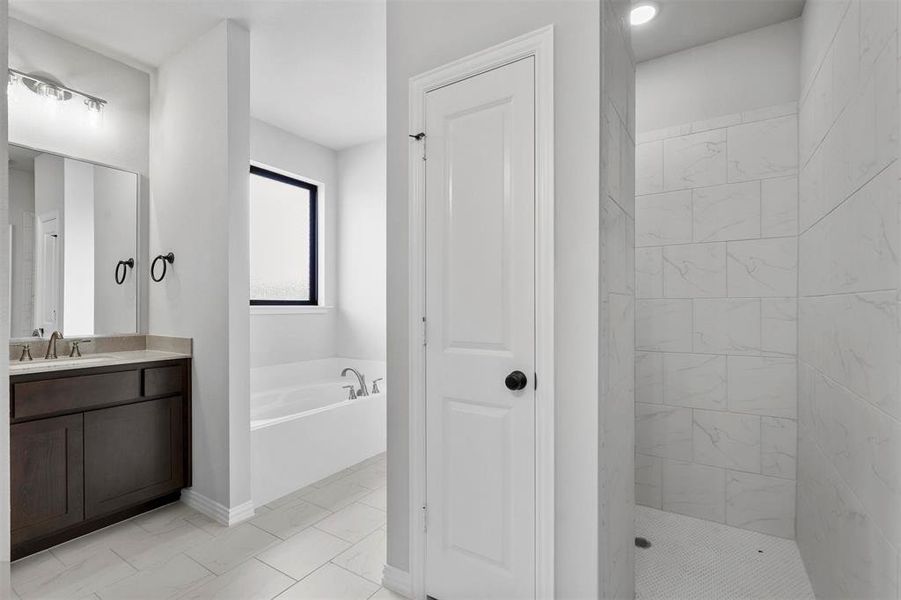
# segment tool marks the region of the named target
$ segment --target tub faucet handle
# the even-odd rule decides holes
[[[378,386],[378,382],[383,380],[383,378],[378,378],[372,381],[372,389],[371,393],[376,394],[380,393],[380,390]]]
[[[356,395],[355,389],[353,385],[345,385],[341,388],[349,390],[349,394],[348,398],[349,400],[353,400],[357,398],[357,393]]]

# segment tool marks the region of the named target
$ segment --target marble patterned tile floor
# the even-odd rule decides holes
[[[636,535],[651,540],[652,546],[646,549],[636,548],[636,598],[640,600],[708,600],[747,599],[774,600],[814,600],[814,595],[795,541],[739,529],[716,523],[645,507],[636,506]]]
[[[386,463],[384,453],[259,508],[254,518],[229,529],[177,502],[17,561],[9,567],[14,600],[213,600],[397,600],[402,598],[380,586],[386,548]]]

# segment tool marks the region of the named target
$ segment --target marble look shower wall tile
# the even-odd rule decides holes
[[[798,302],[796,298],[762,298],[761,303],[761,345],[763,352],[790,355],[796,355],[797,347]]]
[[[726,243],[710,243],[669,246],[663,249],[663,272],[664,296],[670,298],[721,297],[726,296]]]
[[[757,473],[761,467],[761,430],[760,417],[716,411],[693,410],[693,462],[713,466],[728,468]]]
[[[651,247],[649,248],[637,248],[635,254],[636,266],[635,270],[636,286],[636,297],[641,298],[663,298],[663,247]]]
[[[657,300],[637,300],[636,305],[636,348],[642,350],[655,350],[681,352],[691,351],[692,341],[692,331],[691,327],[692,313],[692,300],[667,300],[659,299]]]
[[[798,165],[797,117],[793,115],[770,120],[739,125],[728,128],[728,182],[745,181],[792,175],[796,174]]]
[[[648,404],[663,404],[664,398],[663,392],[664,388],[663,368],[664,354],[657,352],[636,352],[635,359],[635,401]]]
[[[664,190],[675,190],[722,184],[726,182],[726,130],[720,129],[701,133],[697,133],[664,140]]]
[[[901,402],[897,372],[901,359],[898,305],[896,292],[874,292],[874,293],[803,298],[799,302],[799,318],[801,330],[799,353],[801,359],[894,417],[901,418]]]
[[[859,87],[859,23],[860,3],[856,1],[851,3],[838,30],[834,41],[832,87],[832,99],[833,119],[837,118],[845,107],[850,99],[855,96]]]
[[[687,461],[691,460],[692,450],[692,410],[684,408],[637,403],[635,408],[636,422],[636,451],[641,454]]]
[[[797,411],[797,360],[789,358],[782,358],[743,356],[729,356],[728,361],[728,406],[730,411],[795,419]]]
[[[877,58],[870,75],[857,97],[849,103],[836,126],[841,127],[845,151],[846,184],[843,190],[846,196],[864,184],[898,157],[899,123],[901,112],[898,108],[898,61],[897,38],[893,36]]]
[[[897,598],[899,593],[898,552],[883,536],[878,523],[869,516],[852,491],[820,452],[814,438],[801,437],[799,445],[799,463],[803,466],[798,475],[797,539],[816,593],[821,597],[854,598]]]
[[[692,133],[697,133],[707,131],[714,129],[722,129],[742,122],[741,114],[731,114],[693,122],[690,127]]]
[[[761,221],[760,182],[755,181],[696,189],[692,193],[693,217],[693,237],[695,242],[725,241],[760,237]]]
[[[796,115],[798,111],[798,102],[789,102],[783,104],[746,111],[741,114],[741,122],[746,123],[767,120],[790,115]]]
[[[794,539],[795,519],[795,481],[748,473],[728,471],[726,483],[726,523],[733,526],[790,539]]]
[[[635,180],[647,194],[636,201],[637,242],[636,275],[637,312],[635,380],[639,437],[636,477],[639,503],[722,522],[726,519],[726,470],[767,476],[791,483],[794,473],[794,417],[797,409],[796,366],[798,319],[797,291],[799,211],[799,178],[797,160],[798,104],[794,102],[736,114],[723,115],[638,136],[646,169]],[[742,492],[732,515],[752,528],[757,527],[740,500],[753,495]],[[783,523],[781,507],[763,508],[762,518]],[[686,418],[691,422],[690,443],[684,438]],[[747,356],[751,363],[732,362]]]
[[[691,123],[679,125],[638,133],[636,138],[638,143],[642,144],[686,135],[691,133]]]
[[[767,417],[761,417],[761,474],[794,480],[796,476],[797,458],[797,425],[794,420],[781,418]]]
[[[727,251],[728,257],[728,295],[732,297],[778,297],[793,296],[797,295],[798,260],[797,237],[785,237],[757,240],[729,242]]]
[[[634,229],[633,221],[616,202],[607,197],[602,203],[601,216],[602,229],[601,234],[601,268],[604,273],[605,290],[609,293],[632,295],[635,280],[634,247],[633,233]]]
[[[726,356],[686,354],[663,354],[663,400],[665,404],[694,408],[725,409],[727,400]]]
[[[688,243],[692,241],[692,207],[691,194],[689,190],[644,196],[636,198],[636,246],[650,246],[670,244]]]
[[[898,3],[893,0],[868,0],[860,3],[860,62],[861,78],[866,78],[870,69],[885,46],[892,38],[898,27]]]
[[[693,352],[729,354],[759,354],[761,345],[760,333],[761,315],[761,303],[759,299],[700,299],[693,302],[694,323],[693,338]]]
[[[792,176],[765,180],[761,182],[761,233],[762,237],[796,236],[798,232],[798,180],[797,176]]]
[[[899,258],[901,229],[899,229],[898,168],[889,167],[826,217],[818,222],[800,236],[800,258],[805,267],[800,274],[800,293],[805,296],[889,289],[899,287],[901,272]]]
[[[654,508],[660,509],[662,500],[662,459],[658,457],[636,454],[635,461],[635,480],[636,484],[635,499],[637,504]]]
[[[639,196],[663,192],[663,141],[655,141],[648,143],[640,143],[636,146],[635,163],[636,180],[635,187],[635,194]]]
[[[814,373],[813,392],[813,427],[822,452],[854,492],[869,514],[883,525],[883,534],[896,547],[901,545],[901,484],[901,468],[896,457],[901,456],[901,423],[887,416],[839,385],[818,373]]]
[[[725,522],[725,470],[720,468],[671,460],[663,460],[663,471],[662,510],[669,511],[718,522]]]

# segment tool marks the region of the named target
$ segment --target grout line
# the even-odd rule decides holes
[[[288,574],[260,558],[259,559],[258,555],[252,557],[243,563],[241,563],[242,565],[248,562],[252,561],[256,561],[284,575],[292,580],[296,583],[304,579],[297,579]],[[319,566],[306,575],[308,576],[320,568],[322,565]],[[293,587],[293,583],[289,588]],[[328,560],[327,562],[322,564],[327,564]]]

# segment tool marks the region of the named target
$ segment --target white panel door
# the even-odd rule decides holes
[[[514,599],[535,597],[535,224],[534,57],[528,57],[426,94],[426,293],[427,343],[426,354],[427,472],[426,593],[437,600]],[[512,391],[504,382],[515,370],[528,377],[524,389]]]

